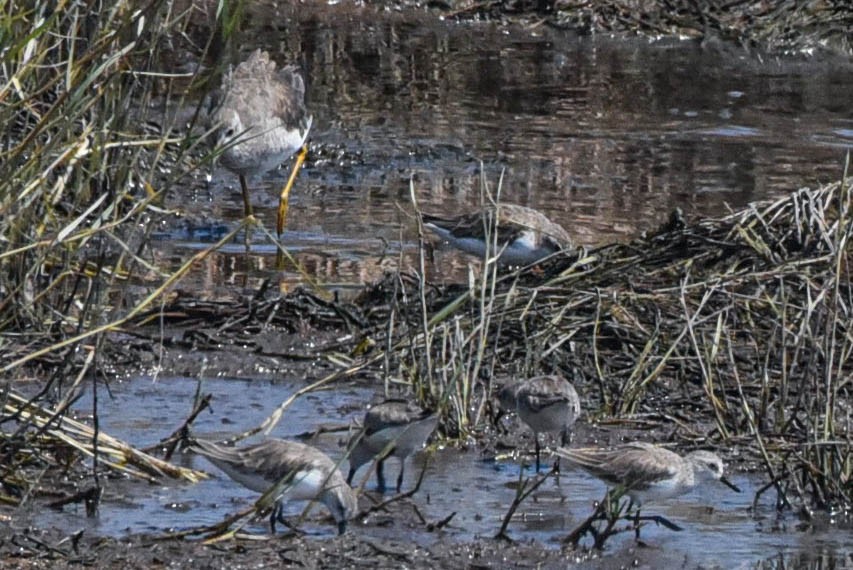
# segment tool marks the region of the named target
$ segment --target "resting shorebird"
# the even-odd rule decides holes
[[[307,152],[304,144],[312,123],[304,103],[305,85],[295,66],[287,66],[278,70],[267,52],[258,49],[251,54],[248,59],[227,73],[223,79],[220,100],[212,114],[211,121],[216,133],[215,143],[223,149],[219,158],[225,167],[239,175],[246,217],[253,214],[246,177],[264,173],[278,166],[302,147],[302,150],[290,178],[281,195],[279,210],[278,229],[281,234],[286,214],[288,196],[297,172]]]
[[[569,381],[558,375],[543,375],[502,386],[498,395],[501,408],[508,412],[516,412],[520,419],[534,431],[537,473],[540,469],[540,451],[539,434],[559,432],[561,436],[561,445],[568,445],[571,433],[571,429],[580,414],[580,399],[575,389]]]
[[[435,215],[423,214],[424,225],[455,247],[467,253],[483,258],[488,254],[492,256],[500,253],[498,260],[500,264],[509,266],[533,264],[552,254],[572,246],[572,240],[564,228],[548,219],[545,215],[535,209],[513,204],[501,203],[494,207],[488,207],[478,212],[461,216],[457,218],[445,218]]]
[[[722,459],[712,452],[701,450],[691,452],[683,456],[661,447],[643,442],[634,442],[611,449],[585,448],[559,448],[555,454],[582,468],[609,485],[622,487],[634,504],[640,506],[648,502],[655,502],[679,496],[688,492],[698,485],[712,481],[720,481],[736,492],[741,491],[724,476],[724,465]],[[670,523],[671,527],[679,531],[677,526]],[[636,520],[640,518],[638,509]]]
[[[423,446],[427,439],[437,426],[438,416],[404,400],[387,400],[370,408],[365,416],[362,429],[350,440],[349,462],[350,466],[347,482],[351,483],[356,472],[361,466],[375,458],[378,462],[376,469],[379,491],[385,491],[385,481],[383,471],[383,463],[390,455],[400,458],[400,468],[396,488],[398,493],[401,489],[404,473],[405,459]]]
[[[358,507],[356,495],[347,483],[333,461],[324,453],[311,446],[296,442],[272,438],[239,449],[200,439],[189,439],[192,449],[209,460],[235,481],[252,490],[263,493],[284,480],[281,496],[277,498],[270,520],[271,529],[274,534],[276,521],[284,523],[282,501],[286,499],[305,500],[318,499],[325,504],[336,521],[340,534],[345,532],[348,519],[355,515]]]

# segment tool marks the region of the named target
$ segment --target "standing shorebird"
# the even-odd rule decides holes
[[[305,143],[313,118],[308,114],[304,101],[305,85],[295,65],[278,69],[267,53],[258,49],[234,69],[230,69],[223,79],[220,100],[210,118],[216,133],[215,144],[223,149],[219,158],[223,165],[239,176],[243,197],[245,216],[251,216],[253,212],[248,189],[247,177],[264,173],[275,168],[301,148],[302,149],[287,184],[281,192],[277,224],[278,233],[282,232],[287,211],[288,197],[297,173],[307,153]]]
[[[560,433],[562,445],[568,445],[572,427],[580,414],[580,399],[573,385],[560,375],[543,375],[502,386],[498,395],[501,408],[508,412],[516,412],[520,419],[534,431],[537,473],[540,469],[540,452],[539,433]]]
[[[405,459],[423,446],[438,424],[438,416],[404,400],[387,400],[370,408],[365,416],[362,429],[350,439],[349,461],[350,467],[347,482],[351,484],[356,471],[364,464],[377,458],[376,472],[379,491],[385,491],[385,481],[383,471],[383,463],[390,455],[400,458],[400,469],[395,490],[400,493],[404,474]]]
[[[259,443],[240,448],[229,447],[200,439],[189,439],[192,449],[209,460],[233,480],[254,491],[265,493],[275,485],[283,485],[270,518],[270,527],[274,534],[276,521],[284,523],[282,503],[284,499],[305,500],[319,500],[325,504],[337,523],[339,533],[344,534],[348,520],[354,516],[358,507],[356,496],[333,461],[324,453],[311,446],[296,442],[270,438]]]
[[[724,476],[724,465],[722,459],[711,451],[697,450],[681,456],[674,452],[655,445],[643,442],[634,442],[612,449],[582,448],[571,449],[559,448],[555,454],[580,467],[609,485],[622,487],[634,504],[640,506],[647,502],[655,502],[679,496],[688,492],[698,485],[712,481],[720,481],[736,492],[741,490]],[[636,520],[640,521],[638,508]],[[679,528],[673,524],[671,528]]]
[[[514,204],[500,203],[477,212],[454,218],[444,218],[436,215],[422,214],[424,225],[455,247],[467,253],[483,258],[487,255],[493,256],[499,253],[498,262],[506,266],[521,266],[533,264],[554,253],[572,247],[572,239],[562,226],[549,220],[545,215],[534,209]]]

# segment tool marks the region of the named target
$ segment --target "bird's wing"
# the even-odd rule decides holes
[[[610,484],[623,484],[630,489],[643,489],[656,482],[673,476],[674,469],[668,459],[672,452],[644,442],[636,442],[613,449],[587,448],[561,448],[556,451],[557,455],[585,469]]]
[[[443,228],[456,238],[467,238],[483,240],[495,238],[490,232],[494,232],[494,217],[493,210],[486,210],[463,215],[455,218],[449,218],[428,214],[422,214],[424,221]],[[509,221],[498,224],[497,244],[512,243],[527,229]]]
[[[530,407],[535,413],[552,405],[568,403],[574,404],[578,399],[576,394],[571,394],[575,389],[562,378],[554,377],[548,377],[535,382],[528,382],[522,385],[517,391],[516,397],[524,397]]]
[[[431,413],[426,411],[415,405],[404,400],[388,400],[369,409],[365,416],[364,423],[365,436],[369,436],[378,431],[391,427],[400,426],[404,426],[412,422],[428,417]]]

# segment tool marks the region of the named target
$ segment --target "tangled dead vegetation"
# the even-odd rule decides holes
[[[380,320],[407,342],[390,342],[389,373],[406,378],[436,399],[445,399],[451,424],[461,434],[478,425],[493,375],[559,371],[582,387],[586,408],[599,417],[646,417],[670,426],[681,443],[715,445],[738,443],[742,457],[761,462],[781,505],[795,504],[806,514],[814,507],[832,511],[851,507],[851,377],[850,198],[851,186],[847,182],[796,191],[781,200],[753,205],[725,217],[681,227],[677,220],[650,238],[553,259],[537,271],[484,278],[482,284],[446,290],[406,288],[406,280],[393,277],[362,298],[375,309],[384,292],[395,289],[398,300]]]

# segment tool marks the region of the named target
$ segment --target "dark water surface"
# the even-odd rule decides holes
[[[643,528],[643,539],[676,567],[763,568],[811,567],[816,568],[842,567],[853,553],[848,530],[834,530],[799,532],[794,516],[778,519],[769,493],[756,512],[750,506],[760,481],[736,473],[731,479],[744,490],[737,495],[721,484],[699,488],[679,500],[648,507],[647,514],[661,514],[685,528],[681,533],[650,525]],[[426,545],[440,540],[467,540],[495,535],[514,496],[520,469],[517,461],[481,456],[478,452],[437,449],[430,457],[422,487],[412,500],[427,521],[435,522],[457,513],[445,530],[431,532],[386,514],[364,527],[354,522],[353,532]],[[48,511],[36,516],[35,524],[60,526],[73,532],[85,526],[95,533],[118,536],[130,532],[163,533],[221,521],[225,516],[249,506],[259,495],[238,485],[202,458],[189,454],[175,457],[177,463],[209,471],[214,478],[192,485],[165,479],[157,486],[108,480],[98,519],[89,519],[69,506],[62,512]],[[198,381],[192,379],[143,377],[112,384],[113,398],[99,397],[100,429],[141,448],[170,434],[189,412]],[[536,540],[546,548],[559,548],[561,539],[592,512],[592,504],[603,497],[605,485],[583,472],[568,470],[557,480],[548,480],[520,508],[508,534],[515,540]],[[203,381],[202,391],[213,395],[212,411],[202,413],[193,426],[198,434],[224,438],[257,425],[303,384],[299,381],[272,382],[260,380],[210,379]],[[338,385],[335,389],[312,393],[296,400],[271,435],[288,438],[316,430],[320,422],[328,428],[344,427],[363,415],[364,405],[372,399],[373,390]],[[337,460],[343,456],[346,431],[323,434],[309,441]],[[317,517],[316,511],[302,527],[315,537],[332,536],[335,526]],[[404,489],[412,485],[427,459],[424,453],[408,461]],[[608,542],[608,552],[633,542],[633,533],[625,533]],[[392,458],[385,469],[389,482],[396,479],[398,464]],[[83,413],[91,411],[92,401],[87,395],[74,406]],[[245,530],[263,535],[269,529],[263,520]],[[304,501],[288,505],[288,512],[294,517],[303,511]],[[373,478],[366,488],[375,490]],[[365,475],[360,470],[356,482]]]
[[[842,61],[780,60],[719,45],[702,47],[690,41],[582,37],[545,27],[446,22],[429,15],[380,14],[351,6],[313,7],[301,5],[297,10],[252,6],[241,54],[258,46],[270,51],[279,63],[297,62],[307,75],[309,107],[314,116],[310,158],[295,187],[284,242],[310,275],[330,285],[357,286],[374,280],[387,270],[416,263],[417,239],[410,194],[410,181],[423,210],[452,215],[477,208],[483,175],[494,188],[503,172],[502,199],[542,209],[585,246],[627,240],[661,224],[676,206],[689,216],[720,216],[753,200],[779,197],[798,188],[840,179],[845,152],[853,143],[853,66]],[[227,291],[235,275],[257,278],[274,275],[272,246],[256,233],[252,257],[244,258],[241,238],[194,276],[211,292]],[[188,212],[208,211],[228,229],[243,215],[236,177],[220,168],[209,191],[173,197]],[[288,167],[253,182],[256,210],[268,228],[274,226],[277,190],[287,178]],[[435,280],[464,280],[471,258],[442,247],[429,271]],[[178,232],[162,243],[167,262],[178,263],[191,250],[206,246],[207,228],[200,232]],[[303,279],[293,270],[277,277],[287,284]]]

